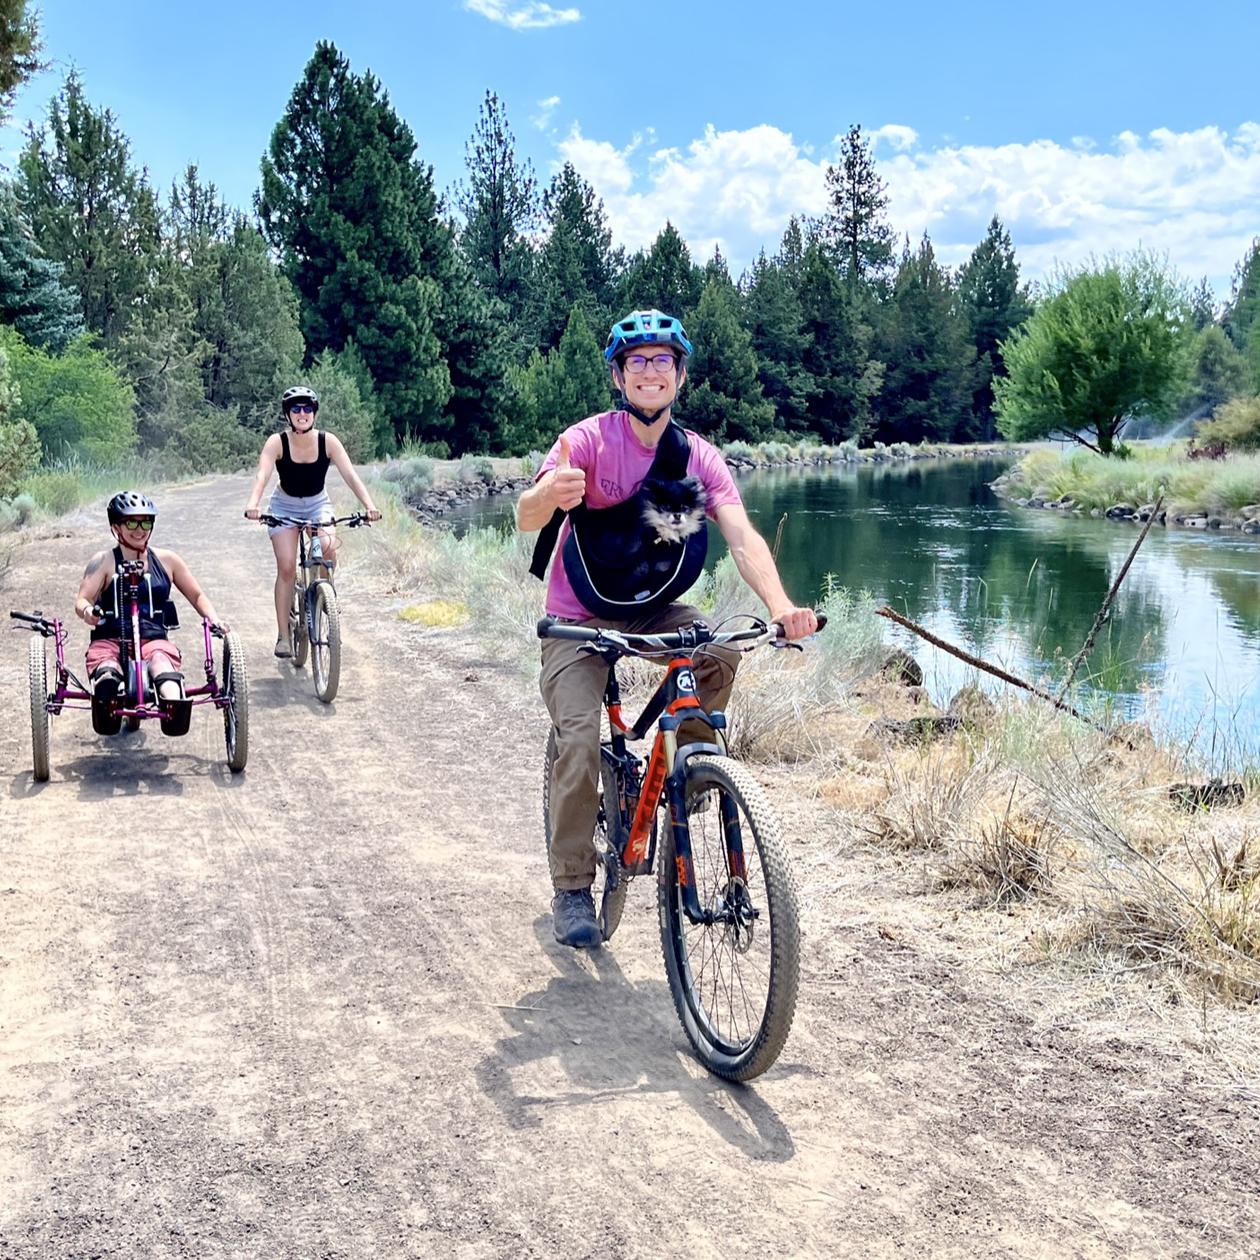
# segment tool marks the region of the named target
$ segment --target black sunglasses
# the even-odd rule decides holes
[[[311,403],[294,403],[289,406],[290,413],[309,413],[313,414],[317,409],[315,404]]]

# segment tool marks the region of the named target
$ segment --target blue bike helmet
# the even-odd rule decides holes
[[[669,345],[678,350],[684,358],[692,353],[693,348],[679,320],[658,310],[637,310],[615,323],[611,328],[604,354],[606,361],[612,363],[623,353],[638,347],[648,345]]]

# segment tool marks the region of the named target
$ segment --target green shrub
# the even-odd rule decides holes
[[[536,477],[545,457],[545,453],[537,450],[530,450],[522,459],[522,474],[531,478]]]
[[[1230,450],[1251,450],[1260,449],[1260,397],[1237,398],[1218,407],[1210,421],[1200,424],[1196,434],[1196,441],[1200,446],[1222,441]]]
[[[41,459],[41,447],[34,427],[24,419],[9,423],[0,423],[0,497],[11,497],[22,480],[35,470]]]
[[[434,483],[434,464],[432,459],[423,455],[413,455],[404,458],[390,461],[382,469],[379,475],[382,480],[397,487],[397,492],[403,500],[414,505]]]
[[[488,457],[468,454],[460,458],[457,473],[458,480],[466,484],[479,482],[489,485],[495,480],[495,474],[492,462]]]
[[[64,515],[74,509],[92,495],[82,478],[74,472],[66,470],[44,469],[31,475],[23,482],[22,490],[37,503],[39,507],[53,515]]]
[[[38,505],[32,495],[24,492],[17,495],[8,503],[15,516],[17,525],[24,527],[32,522],[38,510]]]
[[[721,448],[721,452],[726,459],[741,461],[757,462],[757,452],[751,444],[743,441],[736,441],[727,444]]]

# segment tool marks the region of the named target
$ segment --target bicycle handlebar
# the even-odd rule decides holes
[[[54,624],[37,611],[34,615],[11,610],[10,618],[27,624],[28,628],[33,632],[39,633],[45,637],[51,637],[55,632]],[[15,630],[23,627],[14,627]]]
[[[733,631],[713,631],[702,621],[670,633],[644,635],[618,631],[608,628],[586,627],[561,623],[548,615],[537,623],[538,638],[554,638],[592,645],[599,650],[615,649],[621,655],[644,655],[688,650],[711,644],[720,645],[744,643],[754,646],[764,643],[788,643],[783,637],[783,627],[778,623],[767,623],[758,619],[753,626]],[[824,614],[817,613],[818,629],[822,629],[828,620]]]
[[[370,518],[366,512],[357,512],[343,517],[320,521],[306,521],[260,513],[257,519],[259,523],[274,527],[280,526],[302,528],[314,530],[345,523],[350,529],[363,525],[370,527]]]

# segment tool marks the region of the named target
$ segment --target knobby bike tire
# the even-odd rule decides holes
[[[315,586],[312,616],[314,634],[311,646],[313,679],[317,698],[326,705],[334,700],[338,691],[341,661],[341,642],[339,612],[335,591],[329,582],[321,581]]]
[[[600,797],[593,843],[597,854],[595,883],[592,890],[605,941],[610,940],[620,923],[624,910],[629,882],[623,874],[616,888],[609,892],[604,891],[605,869],[600,852],[601,846],[608,843],[609,819],[617,807],[618,791],[616,771],[601,751]],[[551,780],[556,751],[556,736],[554,726],[549,734],[544,761],[543,776],[543,813],[545,846],[549,855],[551,840]]]
[[[48,697],[47,674],[47,661],[43,636],[32,635],[28,647],[28,673],[32,738],[33,779],[37,782],[47,781],[50,773],[50,717],[46,706]]]
[[[309,640],[305,606],[307,588],[303,585],[297,585],[294,592],[294,600],[289,619],[292,651],[292,661],[295,668],[301,668],[305,665],[309,651]]]
[[[692,925],[682,907],[672,829],[665,827],[658,866],[658,909],[668,982],[680,1023],[702,1062],[717,1075],[745,1082],[765,1072],[776,1060],[786,1041],[795,1012],[799,979],[799,925],[796,892],[778,822],[759,785],[743,767],[726,757],[698,756],[689,761],[686,773],[686,800],[696,882],[702,909],[738,892],[728,870],[721,818],[721,796],[734,802],[739,819],[746,874],[744,889],[760,913],[747,936],[728,925]]]
[[[243,771],[248,760],[249,744],[249,705],[248,672],[240,638],[236,631],[228,631],[224,637],[221,675],[223,692],[230,702],[223,710],[226,753],[229,768],[233,773]]]

